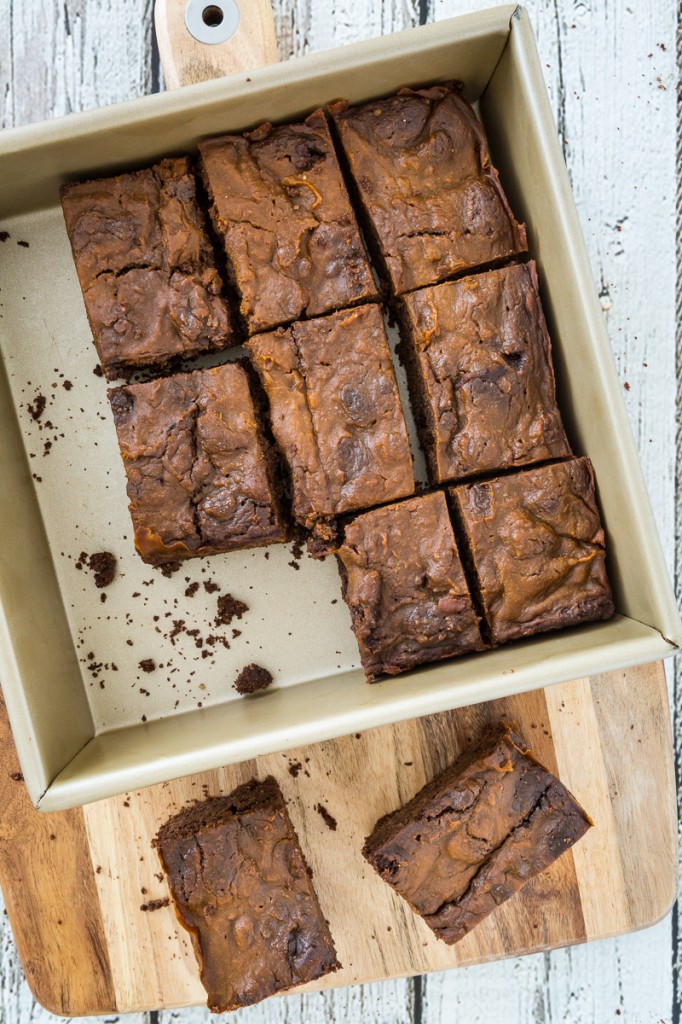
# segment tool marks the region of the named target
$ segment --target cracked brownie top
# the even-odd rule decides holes
[[[196,184],[188,158],[168,159],[151,168],[114,177],[64,185],[61,191],[64,215],[88,316],[103,370],[109,379],[128,375],[137,368],[151,366],[158,368],[179,357],[191,358],[203,352],[225,348],[235,343],[228,309],[221,295],[222,282],[216,268],[204,218],[196,198]]]
[[[316,896],[309,872],[279,786],[271,776],[262,781],[252,780],[224,797],[210,799],[185,809],[162,825],[154,842],[168,878],[178,918],[191,935],[210,1009],[217,1013],[251,1005],[275,993],[315,979],[339,969],[332,937]]]
[[[403,325],[412,392],[432,481],[436,483],[571,455],[556,401],[550,342],[539,298],[536,268],[533,262],[470,276],[414,292],[404,298]]]
[[[486,140],[480,121],[452,83],[416,90],[404,89],[392,97],[349,108],[344,101],[330,107],[385,273],[397,295],[430,284],[463,271],[526,251],[526,229],[514,219],[490,159]]]
[[[310,317],[378,297],[364,246],[339,168],[323,111],[317,110],[301,123],[274,127],[268,123],[242,136],[226,136],[201,143],[199,147],[215,228],[224,241],[230,272],[241,297],[241,311],[250,333],[262,331],[306,316]]]
[[[291,473],[294,516],[299,523],[311,529],[341,513],[369,507],[413,493],[414,485],[411,451],[380,307],[371,304],[252,337],[247,345],[270,401],[273,432]]]
[[[545,870],[591,828],[591,819],[558,779],[537,761],[511,726],[502,724],[423,788],[406,805],[378,821],[362,852],[382,878],[410,903],[439,938],[452,945],[536,875]]]
[[[338,551],[344,598],[349,607],[364,669],[370,681],[383,674],[394,675],[423,663],[482,649],[483,642],[460,560],[444,494],[437,492],[382,507],[359,516],[346,526],[344,541]]]
[[[285,539],[272,456],[257,423],[247,373],[241,365],[230,363],[213,369],[182,374],[110,390],[109,394],[127,477],[127,489],[138,551],[146,561],[157,563],[195,555],[260,545]]]
[[[472,570],[492,643],[500,643],[588,621],[609,618],[615,610],[605,563],[605,539],[596,499],[593,468],[588,457],[537,467],[475,483],[463,484],[450,491],[467,542]]]

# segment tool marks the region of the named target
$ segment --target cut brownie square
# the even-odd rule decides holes
[[[168,159],[151,168],[110,178],[64,185],[61,191],[63,212],[88,315],[102,368],[107,378],[126,377],[140,367],[161,368],[173,360],[225,348],[236,343],[202,212],[196,200],[196,183],[187,158]]]
[[[605,565],[605,539],[596,499],[593,468],[586,457],[534,468],[482,482],[461,485],[451,490],[453,509],[464,533],[491,641],[495,644],[593,620],[609,618],[615,610]]]
[[[209,1010],[223,1012],[254,1004],[269,996],[323,976],[339,968],[332,937],[321,910],[301,848],[276,781],[271,776],[263,782],[253,780],[224,797],[211,799],[183,810],[161,827],[154,841],[169,883],[179,921],[190,933],[208,1000]]]
[[[392,97],[349,108],[341,101],[330,108],[364,212],[375,256],[394,292],[399,294],[437,282],[455,274],[521,253],[527,249],[525,227],[516,222],[500,185],[497,171],[491,166],[487,142],[480,121],[452,83],[416,90],[404,89]]]
[[[475,749],[464,753],[453,765],[431,781],[405,806],[379,820],[365,844],[363,854],[382,878],[404,898],[439,938],[449,944],[454,944],[580,839],[593,823],[564,785],[536,760],[512,727],[504,723]]]
[[[478,618],[474,610],[457,549],[444,493],[438,492],[377,509],[359,516],[346,526],[344,541],[337,553],[343,585],[343,596],[348,605],[365,672],[370,682],[383,674],[394,675],[425,663],[483,649]]]
[[[242,136],[226,136],[201,143],[199,147],[216,230],[223,239],[231,274],[241,297],[241,311],[250,333],[267,330],[285,323],[375,299],[378,294],[363,243],[337,161],[324,113],[318,109],[302,123],[274,127],[268,123]]]
[[[432,482],[437,483],[571,455],[556,401],[550,342],[540,303],[535,263],[511,266],[426,288],[403,297],[401,323],[411,396]]]
[[[258,424],[246,368],[235,362],[214,368],[111,389],[109,395],[127,476],[127,489],[137,549],[145,561],[156,564],[187,557],[263,545],[288,538],[281,510],[274,454]]]
[[[269,399],[274,435],[290,470],[295,520],[323,539],[338,514],[378,505],[413,493],[415,487],[408,436],[380,307],[370,304],[252,337],[247,344]]]

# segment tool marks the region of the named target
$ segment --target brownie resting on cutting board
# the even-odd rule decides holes
[[[183,810],[161,827],[154,841],[168,879],[178,920],[190,933],[208,1000],[209,1010],[223,1012],[254,1004],[269,996],[326,975],[340,968],[328,925],[322,913],[300,845],[276,781],[271,776],[262,782],[252,780],[227,796],[211,799]]]
[[[269,400],[273,433],[290,471],[294,518],[301,526],[314,531],[322,546],[334,533],[334,519],[341,514],[378,505],[413,493],[415,487],[408,435],[380,307],[368,304],[252,337],[247,344]]]
[[[413,407],[433,484],[571,455],[556,400],[550,341],[539,298],[536,266],[531,262],[482,273],[418,290],[404,297],[401,304],[401,332]]]
[[[249,333],[267,330],[287,322],[376,299],[377,291],[363,243],[338,164],[324,113],[317,109],[302,123],[274,127],[268,123],[244,135],[215,138],[199,144],[207,190],[211,199],[214,227],[224,243],[230,274],[240,296],[242,314]]]
[[[516,222],[502,190],[496,170],[491,166],[487,142],[480,121],[453,83],[415,90],[405,89],[388,98],[349,108],[345,102],[333,103],[330,108],[365,217],[373,252],[394,293],[399,295],[471,269],[526,251],[526,228]]]
[[[605,564],[605,538],[596,499],[594,475],[590,460],[584,457],[538,467],[484,481],[459,486],[450,490],[454,513],[462,529],[469,553],[469,565],[485,616],[485,627],[492,643],[497,644],[572,625],[611,617],[615,609]]]
[[[196,198],[196,182],[187,157],[165,160],[151,168],[114,177],[64,185],[61,191],[63,212],[88,315],[101,365],[107,378],[129,377],[132,372],[142,367],[162,368],[173,360],[222,349],[237,344],[203,216]]]
[[[514,728],[503,722],[493,733],[429,783],[403,807],[379,820],[362,851],[382,879],[395,889],[425,921],[437,936],[448,944],[456,943],[494,910],[521,889],[531,878],[545,870],[588,831],[593,822],[561,782],[536,760]]]
[[[211,369],[180,374],[109,390],[109,395],[125,469],[136,548],[145,561],[157,564],[182,558],[268,544],[287,539],[274,453],[260,427],[246,367],[234,362]]]
[[[359,516],[346,526],[344,540],[337,553],[343,586],[343,595],[351,613],[352,626],[360,649],[362,663],[369,682],[384,674],[394,675],[428,662],[483,649],[478,618],[474,610],[457,549],[444,493],[436,492],[377,509]]]

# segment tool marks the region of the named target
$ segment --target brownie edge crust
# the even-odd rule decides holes
[[[455,763],[436,777],[401,808],[379,820],[364,845],[363,854],[384,881],[400,894],[441,940],[453,945],[534,877],[545,870],[586,833],[594,823],[562,783],[535,758],[513,726],[503,721],[474,748],[464,752]]]
[[[178,920],[189,931],[212,1012],[224,1012],[251,1005],[271,995],[319,978],[340,968],[332,938],[312,885],[311,878],[280,789],[273,777],[251,781],[224,797],[210,799],[181,811],[162,826],[153,842],[169,882]]]

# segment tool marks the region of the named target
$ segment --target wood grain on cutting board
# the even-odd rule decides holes
[[[22,786],[4,710],[0,720],[0,799],[5,808],[0,831],[0,878],[16,940],[31,987],[39,1001],[55,1012],[72,1015],[183,1006],[205,1001],[188,937],[178,924],[171,906],[145,911],[142,906],[169,896],[151,841],[160,823],[188,802],[225,792],[254,776],[275,775],[283,789],[344,968],[306,991],[431,971],[565,945],[628,931],[653,923],[669,909],[676,892],[676,820],[669,717],[663,667],[656,664],[377,729],[171,782],[60,814],[42,815],[33,809]],[[514,719],[537,756],[566,783],[595,820],[595,827],[569,852],[454,947],[447,947],[368,866],[361,856],[362,843],[378,818],[401,804],[500,718]],[[316,807],[321,803],[338,823],[331,831]]]

